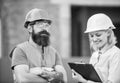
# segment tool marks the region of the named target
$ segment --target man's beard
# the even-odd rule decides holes
[[[47,46],[50,44],[50,33],[45,30],[41,31],[42,32],[35,33],[33,29],[32,36],[32,38],[34,42],[40,46],[46,47]]]

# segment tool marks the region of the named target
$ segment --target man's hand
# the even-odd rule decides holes
[[[50,81],[52,83],[60,83],[58,82],[64,83],[60,81],[63,81],[63,74],[61,72],[57,72],[53,70],[53,71],[44,70],[42,74],[40,75],[43,77],[47,79],[49,80],[47,81]]]

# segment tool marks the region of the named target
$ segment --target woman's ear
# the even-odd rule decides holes
[[[32,31],[32,26],[28,26],[27,29],[31,34]]]
[[[112,33],[111,29],[109,29],[107,30],[108,36]]]

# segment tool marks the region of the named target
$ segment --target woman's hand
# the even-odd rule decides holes
[[[78,81],[78,82],[87,83],[87,80],[85,79],[78,73],[74,70],[72,68],[72,78]]]

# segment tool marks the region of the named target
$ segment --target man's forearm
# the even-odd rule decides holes
[[[18,82],[21,83],[47,83],[48,81],[44,79],[43,78],[33,74],[29,73],[25,73],[24,76],[23,74],[21,78],[18,78]]]

